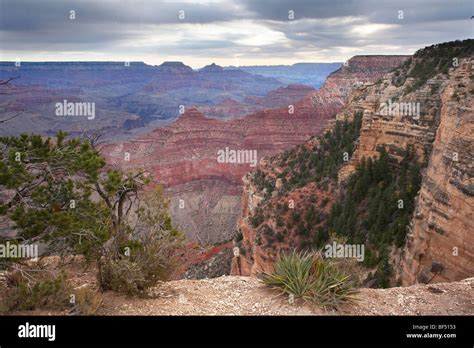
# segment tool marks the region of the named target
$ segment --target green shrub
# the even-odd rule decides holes
[[[282,215],[278,215],[276,218],[276,226],[279,227],[283,227],[284,225],[284,221],[282,217],[280,216]]]
[[[254,212],[253,216],[250,217],[250,221],[253,227],[257,227],[259,226],[263,223],[264,219],[263,211],[261,208],[257,207]]]
[[[129,295],[134,295],[145,296],[148,289],[154,286],[160,281],[165,281],[177,266],[176,251],[182,241],[170,231],[152,231],[141,237],[140,242],[140,247],[136,247],[128,256],[123,256],[119,258],[105,258],[101,263],[100,282],[102,290],[111,290],[119,292],[123,292]]]
[[[323,259],[319,253],[299,253],[294,251],[287,254],[281,254],[278,258],[274,265],[274,271],[271,273],[262,272],[257,275],[260,280],[268,286],[281,289],[282,294],[293,295],[298,298],[316,303],[326,308],[336,308],[341,304],[345,302],[354,300],[353,296],[356,292],[352,285],[348,275],[342,272],[333,261],[327,259]]]
[[[234,239],[237,243],[242,241],[243,239],[243,235],[241,231],[237,231],[234,237]]]
[[[348,180],[347,188],[332,207],[328,220],[327,227],[338,235],[348,237],[348,243],[364,244],[367,257],[363,263],[369,267],[384,267],[382,260],[379,256],[386,252],[387,247],[393,245],[399,248],[404,246],[409,223],[415,206],[415,200],[421,184],[421,168],[416,159],[416,153],[413,146],[407,146],[403,158],[399,163],[391,161],[389,154],[382,148],[378,159],[362,159],[356,169],[351,175]],[[403,203],[403,209],[399,209],[398,202],[401,198]],[[387,280],[376,282],[385,286]],[[386,279],[389,271],[384,271],[383,274]]]
[[[280,243],[284,241],[285,238],[284,237],[283,233],[279,232],[276,233],[276,238],[279,243],[280,241]]]
[[[72,291],[64,273],[59,271],[53,271],[36,268],[19,268],[6,273],[6,289],[2,293],[0,304],[0,312],[5,313],[15,311],[41,309],[60,310],[67,308]]]

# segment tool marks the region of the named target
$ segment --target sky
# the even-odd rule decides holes
[[[225,66],[294,64],[300,62],[342,62],[357,54],[412,54],[418,49],[432,44],[460,39],[473,38],[474,29],[474,0],[328,0],[205,0],[187,1],[141,0],[0,0],[0,61],[143,61],[157,66],[164,61],[181,61],[196,69],[213,62]]]

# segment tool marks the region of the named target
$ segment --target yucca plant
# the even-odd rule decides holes
[[[275,288],[279,288],[283,294],[294,295],[295,297],[314,302],[325,308],[337,308],[341,303],[354,300],[353,294],[357,293],[350,280],[350,276],[339,270],[336,264],[331,260],[323,259],[319,253],[293,252],[284,254],[280,254],[274,265],[274,271],[270,273],[263,272],[256,275],[265,285]]]

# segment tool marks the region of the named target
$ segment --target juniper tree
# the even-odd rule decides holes
[[[121,259],[124,247],[131,244],[140,245],[139,232],[151,231],[165,242],[175,245],[174,241],[180,239],[179,233],[172,227],[171,220],[167,213],[167,204],[161,191],[152,191],[153,195],[143,195],[143,191],[150,182],[145,171],[126,173],[118,169],[108,167],[98,148],[98,137],[91,137],[83,139],[68,138],[65,132],[59,132],[55,138],[44,138],[38,135],[30,135],[24,134],[18,137],[0,137],[0,213],[10,221],[17,234],[16,240],[26,243],[45,243],[49,253],[62,254],[84,254],[88,261],[97,260],[101,278],[101,261],[104,256],[109,260]]]

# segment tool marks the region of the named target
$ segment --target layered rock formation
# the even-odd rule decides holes
[[[252,163],[218,163],[218,152],[226,149],[256,151],[256,162],[263,157],[281,151],[304,141],[313,134],[317,134],[325,125],[326,120],[339,110],[342,104],[328,102],[324,105],[314,105],[310,96],[294,104],[292,115],[287,107],[262,111],[249,115],[242,119],[223,121],[207,118],[196,109],[187,110],[177,121],[168,126],[156,129],[150,133],[128,142],[108,147],[104,151],[110,163],[128,169],[143,167],[152,172],[155,179],[165,185],[172,200],[171,213],[179,228],[183,229],[190,237],[204,243],[213,243],[231,238],[235,230],[242,184],[241,177],[253,168]],[[125,160],[125,153],[130,153],[130,161]],[[180,199],[183,203],[185,208],[180,208]]]
[[[12,88],[5,93],[0,94],[0,113],[8,116],[20,112],[19,116],[4,124],[0,130],[1,135],[12,135],[24,132],[34,132],[44,135],[55,134],[59,129],[75,135],[85,132],[101,130],[111,138],[122,138],[128,136],[135,136],[137,131],[148,132],[166,122],[170,122],[180,116],[180,107],[202,106],[209,107],[231,99],[241,104],[247,97],[262,98],[269,92],[282,86],[282,83],[274,78],[255,75],[239,70],[225,70],[215,64],[198,71],[180,62],[166,62],[159,66],[153,66],[138,62],[63,62],[22,63],[18,68],[14,62],[0,62],[0,81],[16,77],[10,84]],[[92,120],[82,117],[58,117],[55,113],[55,104],[62,101],[95,103],[96,116]],[[244,110],[249,113],[268,107],[255,102],[250,110]],[[240,116],[240,112],[228,116]]]
[[[452,72],[441,93],[440,119],[427,169],[418,198],[416,210],[408,238],[403,266],[402,280],[404,284],[451,281],[463,279],[474,274],[474,110],[472,101],[474,88],[474,59],[463,60],[458,69]]]
[[[416,203],[415,213],[409,226],[405,253],[401,257],[394,254],[394,265],[397,270],[396,277],[405,285],[421,282],[433,282],[459,280],[474,275],[474,243],[473,200],[474,186],[472,167],[474,149],[472,95],[473,86],[472,47],[466,58],[457,58],[457,66],[451,66],[447,73],[437,73],[434,66],[432,76],[417,86],[417,79],[409,76],[419,64],[428,64],[425,57],[414,57],[413,61],[386,77],[377,85],[360,88],[352,93],[351,100],[339,117],[347,117],[357,110],[364,111],[363,125],[356,150],[349,164],[339,172],[339,181],[344,181],[363,157],[378,157],[378,150],[382,145],[393,158],[399,161],[408,144],[414,147],[419,163],[427,167]],[[401,105],[419,107],[420,113],[394,112],[391,116],[385,111],[390,102],[394,106]],[[432,56],[439,55],[435,47],[424,49]]]
[[[244,179],[244,191],[242,197],[242,213],[239,221],[238,228],[243,237],[240,247],[246,254],[234,259],[232,274],[249,275],[262,270],[269,271],[279,252],[289,248],[299,248],[302,240],[294,231],[284,237],[282,241],[272,243],[271,247],[259,244],[259,232],[250,224],[250,218],[255,215],[258,204],[263,200],[265,193],[256,185],[254,175],[249,173]],[[406,56],[394,56],[391,62],[389,56],[357,56],[349,60],[347,64],[329,76],[323,88],[311,96],[313,102],[323,106],[329,103],[337,103],[337,105],[343,105],[347,102],[350,92],[354,90],[361,91],[374,83],[384,75],[410,57]],[[320,197],[317,206],[322,215],[328,215],[331,201],[335,200],[325,190],[321,190],[318,186],[313,183],[300,189],[295,190],[286,195],[284,201],[279,202],[277,198],[272,198],[270,205],[285,204],[291,199],[296,206],[303,207],[308,206],[308,202],[311,196]],[[275,178],[278,173],[285,170],[277,166],[281,161],[281,157],[262,162],[260,167],[266,175]],[[318,145],[316,139],[311,139],[303,145],[311,151]],[[269,217],[265,222],[269,227],[274,228],[276,223],[274,217]],[[352,94],[350,100],[356,98]],[[350,112],[347,108],[343,112]]]
[[[198,106],[197,109],[207,116],[219,119],[230,119],[247,115],[263,109],[269,109],[281,107],[287,107],[303,99],[308,95],[314,93],[315,89],[311,87],[303,85],[290,85],[270,91],[264,96],[246,96],[243,101],[238,101],[234,99],[228,98],[217,104],[206,106]]]
[[[401,160],[408,146],[413,148],[416,161],[424,168],[422,186],[415,203],[415,211],[407,229],[406,247],[399,249],[392,249],[391,260],[394,270],[394,279],[405,285],[417,282],[433,282],[459,280],[474,275],[474,263],[473,180],[472,157],[474,152],[473,137],[473,40],[436,45],[421,50],[410,60],[400,56],[401,67],[392,72],[381,76],[379,81],[366,81],[362,83],[348,83],[346,78],[337,76],[339,72],[335,72],[328,78],[327,85],[340,83],[351,91],[346,104],[335,119],[351,119],[356,111],[364,113],[360,136],[356,144],[356,149],[347,165],[343,166],[338,175],[339,186],[337,190],[343,188],[348,178],[363,158],[378,157],[380,148],[384,148],[395,163]],[[253,176],[247,176],[243,197],[242,217],[239,222],[243,237],[242,245],[251,253],[234,260],[233,274],[252,274],[259,270],[269,270],[282,245],[278,244],[272,248],[264,250],[256,243],[257,233],[248,221],[265,194],[256,185]],[[360,61],[350,62],[356,72],[367,67]],[[268,172],[281,171],[285,168],[271,168]],[[332,89],[337,99],[337,88]],[[263,220],[271,226],[272,220]],[[297,189],[292,194],[299,195]],[[289,244],[286,240],[282,247]],[[315,189],[314,194],[321,195]]]
[[[217,162],[218,151],[227,149],[256,151],[258,159],[280,152],[305,141],[325,127],[328,119],[332,118],[343,106],[350,86],[355,83],[378,80],[382,71],[386,72],[398,65],[401,58],[396,55],[391,64],[389,58],[383,57],[384,64],[382,68],[375,66],[381,58],[377,56],[360,58],[355,58],[354,68],[345,67],[330,75],[326,84],[319,90],[311,93],[299,101],[293,99],[306,95],[310,88],[302,86],[291,86],[276,91],[268,97],[270,104],[283,95],[284,102],[292,103],[280,108],[267,109],[248,115],[243,118],[224,121],[208,118],[195,109],[189,109],[173,123],[131,141],[115,145],[105,150],[110,164],[130,169],[143,167],[151,171],[155,179],[166,186],[168,194],[172,201],[171,213],[178,226],[192,238],[202,243],[213,243],[230,239],[235,232],[242,184],[241,178],[249,171],[256,168],[247,163],[235,164]],[[208,66],[201,73],[212,75],[220,72],[217,66]],[[124,153],[130,153],[130,161],[124,161]],[[225,73],[239,74],[235,71],[230,70]]]

